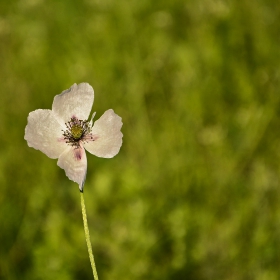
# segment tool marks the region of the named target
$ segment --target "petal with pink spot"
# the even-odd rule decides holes
[[[57,161],[58,166],[65,170],[66,176],[71,180],[79,184],[79,187],[81,191],[83,190],[83,186],[86,178],[87,168],[87,160],[84,148],[82,147],[78,148],[70,147],[70,146],[59,156],[58,163]]]

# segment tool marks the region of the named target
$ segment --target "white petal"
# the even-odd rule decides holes
[[[59,124],[55,117],[55,116],[51,110],[44,110],[40,109],[29,113],[28,119],[28,123],[25,129],[25,134],[24,138],[27,142],[29,147],[32,147],[45,153],[48,157],[53,158],[58,158],[59,156],[67,147],[66,143],[62,139],[62,131],[63,127]]]
[[[69,89],[65,90],[60,94],[55,96],[53,102],[52,109],[55,114],[62,124],[68,122],[74,116],[81,120],[87,120],[89,116],[92,106],[94,98],[94,91],[92,87],[87,83],[82,83],[77,85],[75,84]]]
[[[114,157],[119,151],[122,144],[122,139],[123,135],[120,130],[122,126],[122,119],[111,109],[105,112],[94,124],[92,129],[92,133],[95,139],[95,140],[84,144],[85,149],[91,153],[99,157],[108,158]]]
[[[87,168],[87,160],[85,151],[83,147],[76,149],[73,147],[69,146],[59,157],[58,162],[57,161],[58,166],[65,170],[66,176],[71,180],[79,184],[79,187],[81,191],[82,191],[86,176]]]

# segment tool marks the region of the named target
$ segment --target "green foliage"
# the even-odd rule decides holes
[[[40,152],[28,147],[23,137],[29,111],[50,108],[55,95],[70,87],[74,83],[89,82],[95,90],[94,110],[99,118],[106,109],[113,108],[123,119],[124,142],[119,154],[113,159],[100,159],[88,154],[88,174],[85,186],[85,199],[94,254],[100,279],[186,279],[190,280],[241,279],[273,280],[280,278],[280,144],[280,113],[279,106],[280,71],[279,31],[280,4],[275,0],[239,1],[206,0],[132,1],[95,0],[73,1],[16,0],[0,2],[0,80],[1,84],[0,167],[0,279],[59,279],[93,279],[84,236],[78,186],[69,180],[55,162]]]

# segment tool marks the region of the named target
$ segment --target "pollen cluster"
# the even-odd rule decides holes
[[[76,147],[74,148],[79,148],[80,144],[81,141],[94,140],[92,135],[91,132],[91,127],[88,121],[86,120],[80,120],[75,117],[72,117],[70,121],[66,123],[65,124],[67,128],[66,130],[63,130],[63,134],[65,142],[70,145]]]

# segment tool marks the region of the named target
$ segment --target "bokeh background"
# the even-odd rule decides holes
[[[15,0],[0,2],[0,217],[0,279],[54,280],[93,279],[84,236],[78,186],[69,180],[54,161],[38,151],[28,147],[23,137],[29,111],[41,108],[50,110],[54,96],[76,83],[87,82],[95,88],[95,102],[93,108],[98,119],[106,109],[113,108],[123,119],[124,142],[119,154],[113,159],[103,159],[88,155],[88,174],[85,186],[85,199],[94,254],[100,279],[147,279],[174,280],[246,279],[269,280],[280,279],[280,92],[280,6],[277,0],[234,1],[210,0],[169,0],[165,1],[85,0],[75,1],[53,0]]]

